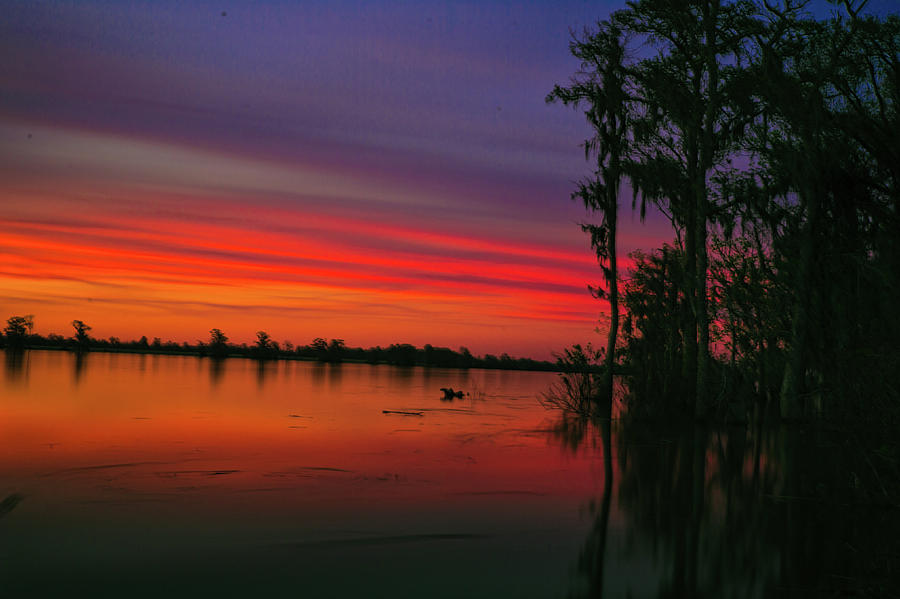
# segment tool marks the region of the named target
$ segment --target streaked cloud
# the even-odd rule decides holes
[[[586,133],[578,112],[544,105],[544,94],[578,67],[567,54],[568,33],[603,16],[606,8],[577,2],[383,3],[329,2],[246,4],[241,3],[0,2],[6,17],[0,26],[0,302],[9,313],[35,313],[39,331],[66,332],[72,318],[84,319],[99,336],[151,336],[194,341],[216,325],[243,342],[260,329],[303,344],[315,336],[343,337],[349,344],[428,343],[542,357],[565,344],[590,340],[603,304],[591,298],[584,287],[601,276],[578,224],[586,215],[568,198],[574,181],[589,171],[577,144]],[[623,251],[656,245],[667,234],[665,224],[652,215],[647,227],[626,217],[622,227]]]

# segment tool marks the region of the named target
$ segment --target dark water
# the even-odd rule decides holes
[[[284,362],[264,364],[234,359],[219,363],[196,357],[33,352],[5,356],[0,398],[0,590],[6,596],[503,597],[631,596],[636,597],[747,597],[831,595],[833,589],[874,594],[886,591],[866,569],[877,560],[878,514],[855,510],[837,446],[816,435],[741,428],[718,430],[584,422],[544,408],[537,399],[555,378],[547,374]],[[463,400],[441,401],[440,386],[468,391]]]

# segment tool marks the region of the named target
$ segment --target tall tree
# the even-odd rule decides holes
[[[708,408],[710,349],[707,288],[708,276],[707,231],[715,210],[713,182],[718,171],[732,156],[743,124],[731,106],[739,92],[741,65],[745,59],[747,39],[757,27],[752,4],[745,0],[685,0],[681,2],[638,0],[615,14],[614,19],[658,51],[654,55],[636,62],[632,70],[637,96],[641,105],[640,117],[634,125],[635,147],[624,167],[638,194],[671,210],[674,223],[684,231],[684,288],[688,308],[684,334],[684,372],[686,391],[693,401],[695,413],[702,416]]]
[[[834,374],[848,371],[846,358],[862,343],[863,314],[879,314],[879,330],[889,330],[886,310],[868,311],[862,308],[867,296],[890,296],[895,268],[885,267],[896,254],[897,206],[897,80],[900,73],[900,23],[895,16],[882,21],[859,14],[866,0],[843,0],[842,10],[823,22],[804,12],[805,0],[771,0],[765,3],[765,28],[758,34],[748,71],[758,114],[747,138],[746,151],[759,168],[753,175],[760,183],[762,201],[739,215],[743,222],[754,221],[768,228],[782,284],[790,289],[782,309],[792,316],[782,345],[787,349],[780,395],[781,416],[792,420],[806,416],[812,407],[804,398],[821,397],[821,389],[841,387]]]
[[[610,320],[605,357],[605,371],[602,392],[611,405],[613,394],[613,380],[619,324],[619,304],[617,246],[617,227],[618,199],[622,175],[622,162],[628,150],[630,112],[625,61],[625,46],[622,29],[609,21],[600,22],[597,32],[584,32],[583,37],[573,39],[570,45],[571,54],[581,61],[581,69],[566,87],[557,85],[547,97],[548,102],[560,101],[564,104],[585,108],[584,113],[593,130],[593,136],[584,142],[585,158],[596,158],[596,167],[592,177],[579,183],[571,198],[581,200],[587,210],[600,215],[600,224],[587,223],[582,225],[583,231],[590,234],[592,246],[595,250],[606,282],[606,289],[591,288],[596,298],[608,298],[610,307]]]
[[[75,339],[78,345],[79,349],[85,349],[88,347],[90,339],[88,333],[93,328],[80,320],[73,320],[71,324],[75,330]]]
[[[213,357],[220,358],[227,356],[228,352],[228,338],[223,331],[217,328],[210,329],[210,336],[209,345],[210,353]]]
[[[12,316],[7,319],[7,324],[3,331],[6,338],[6,345],[10,348],[14,349],[23,347],[28,336],[33,330],[33,315],[27,315],[25,316]]]

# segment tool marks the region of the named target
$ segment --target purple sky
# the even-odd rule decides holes
[[[589,133],[579,112],[543,102],[554,83],[566,82],[579,65],[568,53],[569,32],[594,24],[623,3],[570,1],[522,2],[75,2],[0,2],[0,217],[8,267],[0,267],[0,304],[10,313],[36,313],[38,329],[64,331],[70,318],[92,319],[98,335],[149,335],[194,340],[213,326],[230,329],[236,341],[249,340],[256,328],[222,312],[187,309],[215,295],[218,304],[237,310],[252,298],[255,316],[278,338],[345,337],[350,344],[428,342],[544,357],[564,344],[594,339],[599,305],[582,290],[600,277],[579,227],[585,212],[568,198],[575,181],[590,171],[578,144]],[[663,218],[640,224],[623,197],[622,251],[652,248],[671,236]],[[284,311],[322,309],[314,300],[320,291],[334,316],[322,331]],[[191,268],[242,271],[239,278],[190,279]],[[147,330],[139,330],[131,306],[151,301],[154,308],[138,317]],[[304,268],[330,262],[337,270],[328,275]],[[560,291],[539,301],[529,295],[534,288]],[[210,266],[210,251],[234,262]],[[288,255],[278,249],[293,240],[303,243]],[[361,310],[378,325],[359,327]],[[160,231],[179,231],[179,237],[152,237]],[[378,284],[359,283],[377,271]]]

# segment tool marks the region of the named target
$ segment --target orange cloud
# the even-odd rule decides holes
[[[360,179],[343,180],[333,173],[280,165],[124,138],[46,128],[39,130],[52,141],[17,158],[22,168],[10,170],[0,206],[0,297],[10,314],[36,313],[39,331],[67,333],[73,317],[90,322],[97,336],[137,337],[144,335],[191,341],[205,337],[209,327],[224,328],[235,341],[250,341],[257,329],[267,330],[278,338],[306,344],[313,336],[340,337],[357,346],[399,342],[471,347],[474,351],[548,357],[551,350],[591,338],[602,304],[590,297],[584,286],[600,278],[595,262],[576,226],[561,240],[554,229],[512,214],[504,221],[450,197],[429,198],[425,214],[416,213],[416,189]],[[38,177],[38,163],[47,171]]]

